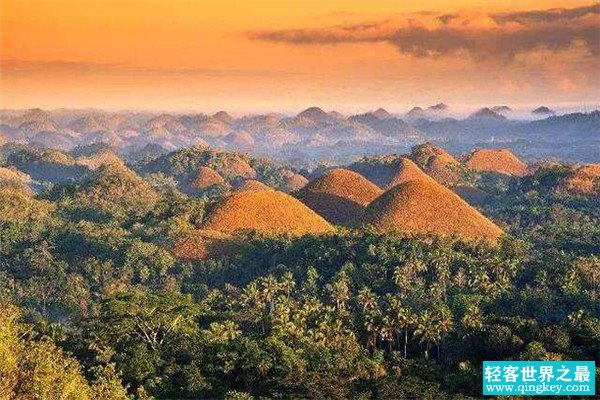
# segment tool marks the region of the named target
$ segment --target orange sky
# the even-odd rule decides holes
[[[213,111],[224,108],[236,112],[272,110],[295,110],[311,105],[354,111],[383,106],[396,110],[443,101],[459,105],[599,102],[599,40],[598,11],[590,1],[489,0],[356,1],[304,1],[101,0],[0,0],[1,108],[45,107],[82,107]],[[568,9],[533,15],[518,12],[552,8]]]

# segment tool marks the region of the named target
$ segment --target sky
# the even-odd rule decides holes
[[[600,2],[569,0],[422,0],[418,1],[296,0],[0,0],[0,108],[83,108],[197,111],[209,112],[224,109],[234,113],[299,110],[314,105],[347,112],[364,111],[382,106],[394,112],[441,102],[457,107],[504,105],[523,107],[542,104],[576,108],[600,103]]]

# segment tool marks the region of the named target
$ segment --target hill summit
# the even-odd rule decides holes
[[[472,170],[490,172],[494,172],[516,176],[524,176],[527,172],[527,165],[507,149],[481,149],[473,152],[466,161],[466,166]]]
[[[412,180],[400,184],[386,192],[368,206],[362,219],[362,226],[371,228],[377,231],[384,231],[397,230],[418,233],[451,234],[466,238],[481,239],[492,242],[496,242],[503,231],[450,190],[439,184],[432,181],[422,180]]]
[[[302,189],[298,193],[298,198],[305,204],[332,223],[340,225],[347,225],[359,215],[363,213],[365,207],[382,193],[381,189],[361,175],[353,171],[339,168],[330,171],[309,183]]]
[[[402,157],[398,161],[398,165],[397,170],[388,184],[387,189],[393,188],[395,186],[404,182],[420,179],[425,180],[433,181],[433,179],[419,168],[414,162],[407,158]]]
[[[194,188],[202,190],[214,185],[224,185],[227,183],[220,174],[213,169],[208,167],[199,167],[196,175],[193,180],[192,185]]]
[[[413,148],[410,157],[421,169],[438,182],[451,185],[458,183],[462,180],[461,171],[464,167],[460,164],[458,160],[444,150],[429,143],[426,143]]]

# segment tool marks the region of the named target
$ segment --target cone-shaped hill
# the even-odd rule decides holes
[[[333,227],[324,219],[298,200],[282,192],[271,190],[261,190],[257,191],[247,191],[237,192],[225,198],[209,213],[204,224],[203,228],[228,233],[239,231],[257,231],[296,235],[325,233],[333,231]]]
[[[488,172],[493,172],[516,176],[524,176],[527,172],[527,165],[514,155],[513,153],[506,149],[482,149],[473,152],[466,161],[465,165],[472,170]]]
[[[205,167],[199,167],[196,175],[192,183],[192,187],[202,190],[214,185],[224,185],[227,183],[220,174],[211,168]]]
[[[236,191],[260,190],[271,190],[271,188],[263,183],[259,181],[250,179],[251,180],[245,180],[240,183],[236,188]]]
[[[453,185],[462,181],[461,170],[465,168],[451,155],[442,149],[427,143],[413,148],[410,157],[421,169],[438,182],[445,184]]]
[[[386,189],[392,188],[395,186],[404,182],[420,179],[420,180],[433,181],[433,179],[419,168],[414,162],[409,159],[405,158],[399,158],[398,165],[396,173],[393,176],[391,180],[387,185]]]
[[[565,186],[568,191],[584,194],[591,194],[600,193],[600,164],[588,164],[577,168],[567,180]]]
[[[366,206],[383,192],[380,188],[358,173],[345,169],[333,169],[309,183],[297,193],[297,197],[305,204],[332,223],[340,225],[347,225],[363,213]]]
[[[502,230],[485,217],[450,190],[435,182],[424,180],[412,180],[400,184],[386,192],[368,206],[362,219],[362,225],[378,231],[398,230],[418,233],[455,234],[461,237],[486,240],[494,243],[502,233]]]
[[[283,176],[283,182],[282,189],[289,192],[298,190],[304,187],[309,182],[308,179],[301,175],[292,171],[286,171],[282,174]]]

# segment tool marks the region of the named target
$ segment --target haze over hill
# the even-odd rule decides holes
[[[61,110],[47,111],[38,108],[24,111],[8,110],[0,111],[0,143],[10,142],[28,145],[35,148],[69,151],[81,146],[100,145],[108,146],[112,152],[129,157],[141,157],[142,152],[162,153],[193,145],[209,146],[219,149],[244,152],[260,157],[266,156],[299,167],[312,167],[322,162],[349,163],[362,156],[389,153],[406,152],[415,145],[430,142],[457,154],[467,153],[479,147],[505,148],[528,160],[554,158],[572,161],[593,162],[600,158],[600,111],[566,114],[526,120],[514,118],[506,106],[484,107],[473,111],[465,118],[453,113],[453,106],[438,104],[425,108],[414,108],[406,114],[396,114],[382,108],[363,113],[346,116],[335,111],[326,111],[318,107],[310,107],[295,115],[270,114],[235,117],[222,110],[212,115],[199,113],[179,114],[139,112],[110,112],[94,110]],[[94,168],[103,160],[97,159],[80,160],[79,164]]]

